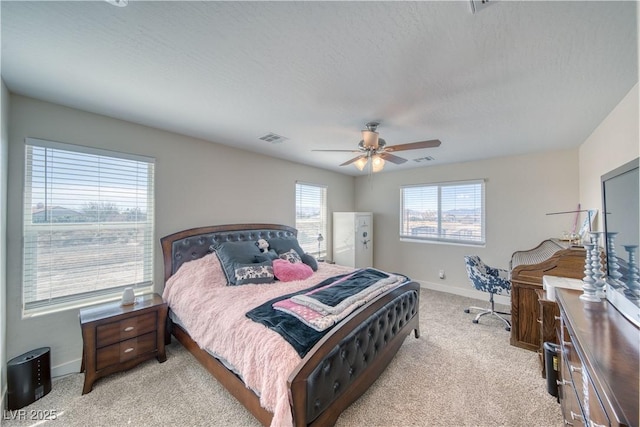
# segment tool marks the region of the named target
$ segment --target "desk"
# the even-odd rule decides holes
[[[585,251],[583,247],[570,246],[549,238],[531,250],[513,252],[511,263],[511,302],[512,324],[510,341],[511,345],[534,351],[542,352],[540,326],[540,304],[537,290],[543,290],[543,276],[548,275],[580,279],[584,276]]]

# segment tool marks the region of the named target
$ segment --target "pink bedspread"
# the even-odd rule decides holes
[[[301,360],[296,351],[277,333],[247,318],[245,313],[257,306],[280,295],[296,292],[314,285],[329,277],[350,272],[351,268],[332,264],[318,263],[318,271],[306,280],[287,282],[276,282],[272,284],[250,284],[238,286],[226,286],[226,280],[216,254],[212,254],[184,264],[166,283],[163,296],[173,312],[178,316],[195,342],[202,348],[213,352],[232,364],[240,374],[246,385],[259,395],[261,406],[273,413],[272,426],[290,426],[293,422],[287,388],[287,378]]]

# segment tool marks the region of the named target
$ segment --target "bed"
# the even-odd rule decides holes
[[[384,288],[326,332],[302,356],[276,332],[248,318],[245,311],[257,304],[267,305],[276,294],[301,294],[311,285],[356,273],[351,268],[319,262],[311,277],[301,280],[263,284],[249,283],[236,286],[211,285],[229,279],[224,274],[226,266],[223,254],[215,249],[225,245],[242,245],[264,239],[270,242],[293,241],[297,244],[297,230],[286,225],[268,224],[233,224],[194,228],[171,234],[161,239],[164,261],[165,288],[163,296],[169,304],[169,316],[167,328],[167,342],[173,336],[241,403],[264,425],[333,425],[341,413],[373,384],[394,357],[405,339],[412,332],[419,339],[419,285],[409,280]],[[225,348],[230,342],[232,347],[244,346],[231,352]]]

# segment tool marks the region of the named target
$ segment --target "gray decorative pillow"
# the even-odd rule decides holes
[[[214,249],[220,261],[229,285],[236,285],[236,276],[235,271],[239,264],[254,264],[254,257],[261,254],[261,253],[254,241],[236,241],[234,242],[225,242],[215,245]]]
[[[302,263],[302,260],[299,254],[293,249],[292,249],[287,252],[280,254],[279,258],[288,261],[293,264],[298,263]]]
[[[311,267],[313,271],[317,271],[318,266],[316,260],[310,255],[306,254],[304,250],[301,248],[297,239],[293,237],[288,238],[277,238],[269,239],[268,241],[271,249],[275,250],[280,255],[291,250],[291,249],[295,250],[300,257],[303,263]]]
[[[259,255],[255,255],[254,258],[254,262],[259,263],[269,260],[271,260],[278,259],[278,255],[275,251],[270,249],[267,253],[263,252]]]
[[[300,246],[296,238],[275,238],[267,240],[271,249],[275,250],[277,254],[280,255],[293,249],[297,252],[299,256],[302,256],[305,252]]]
[[[238,264],[235,270],[235,285],[270,283],[274,282],[274,275],[272,263],[271,261],[266,261],[261,263],[245,264]]]
[[[311,255],[307,253],[304,253],[301,257],[302,262],[310,267],[311,267],[314,272],[317,271],[318,267],[317,260]]]

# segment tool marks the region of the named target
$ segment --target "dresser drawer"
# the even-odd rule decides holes
[[[589,420],[587,424],[591,427],[608,427],[611,425],[605,410],[595,389],[588,374],[582,371],[582,364],[577,365],[580,369],[571,369],[571,366],[576,366],[575,362],[571,363],[563,356],[561,369],[567,373],[562,375],[565,380],[563,389],[565,401],[563,401],[563,412],[566,421],[570,421],[573,425],[583,425],[585,419]],[[578,424],[573,422],[578,420]]]
[[[562,347],[565,359],[565,370],[563,373],[563,379],[570,379],[581,403],[586,393],[583,375],[583,369],[581,361],[572,342],[563,342]]]
[[[157,320],[157,312],[153,311],[145,314],[128,318],[123,320],[98,326],[96,332],[97,340],[96,345],[99,348],[145,334],[152,331],[156,330]]]
[[[112,365],[127,361],[145,353],[156,351],[157,337],[155,331],[143,335],[98,349],[97,354],[96,369],[100,370]]]
[[[577,427],[587,425],[585,422],[585,417],[582,411],[582,408],[577,400],[577,396],[573,388],[567,388],[564,396],[566,400],[562,407],[563,416],[565,421],[565,425]]]
[[[611,425],[610,421],[603,406],[597,393],[592,383],[590,378],[589,378],[587,390],[587,398],[588,402],[585,402],[588,406],[590,425],[592,427],[607,427]]]
[[[584,419],[585,419],[583,410],[581,405],[582,395],[582,389],[576,389],[576,387],[572,380],[567,363],[566,353],[560,357],[560,370],[562,377],[559,390],[560,396],[561,408],[566,425],[581,426],[585,425]]]

